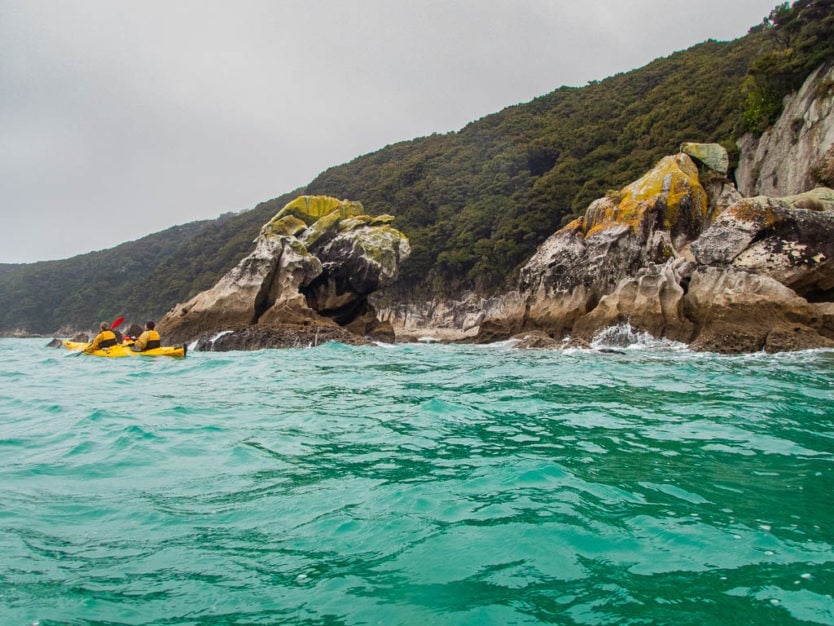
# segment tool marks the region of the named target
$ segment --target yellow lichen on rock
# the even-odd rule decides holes
[[[610,227],[625,225],[635,231],[642,222],[647,211],[657,207],[662,199],[664,208],[663,227],[676,232],[679,221],[685,219],[689,224],[694,220],[700,224],[706,220],[708,213],[708,199],[698,177],[698,169],[690,158],[684,154],[665,157],[649,172],[641,178],[625,187],[618,193],[603,197],[591,204],[583,222],[583,229],[587,237]]]
[[[586,217],[582,216],[575,219],[570,222],[561,228],[559,232],[582,231],[583,233],[587,231],[585,227],[585,223]]]
[[[341,220],[338,225],[338,231],[343,232],[353,230],[359,227],[370,224],[372,217],[367,215],[363,215],[361,216],[352,217]]]
[[[312,246],[324,235],[328,232],[335,229],[343,218],[342,212],[339,208],[325,215],[313,223],[304,233],[301,237],[304,242],[307,246]]]
[[[363,215],[365,210],[359,201],[341,200],[328,196],[312,196],[302,195],[285,205],[273,219],[277,219],[288,215],[292,215],[302,220],[309,226],[321,218],[329,215],[337,210],[341,219]]]
[[[725,211],[724,220],[733,219],[739,222],[751,222],[758,225],[762,228],[770,228],[782,222],[782,216],[776,213],[770,203],[770,199],[765,197],[756,197],[754,198],[746,198],[736,203]]]
[[[264,236],[295,236],[307,227],[306,223],[293,215],[285,215],[281,217],[276,216],[262,228],[261,233]]]

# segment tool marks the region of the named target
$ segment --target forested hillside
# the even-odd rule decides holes
[[[0,267],[0,332],[23,327],[32,332],[51,332],[64,324],[84,328],[119,314],[152,318],[210,286],[249,251],[261,225],[298,193],[325,194],[361,201],[370,214],[390,213],[398,217],[394,225],[410,238],[413,252],[388,297],[397,299],[455,295],[469,288],[489,295],[513,284],[517,270],[547,236],[585,208],[594,199],[634,179],[684,141],[720,142],[736,157],[735,140],[745,132],[762,132],[779,114],[783,96],[796,88],[819,63],[834,58],[834,0],[804,0],[779,6],[746,36],[733,42],[710,41],[657,60],[644,67],[581,87],[563,87],[525,104],[519,104],[469,124],[460,131],[395,144],[323,172],[306,187],[261,204],[249,212],[173,229],[106,251],[57,262]]]
[[[117,316],[133,293],[139,280],[170,256],[185,242],[190,241],[203,230],[212,226],[215,222],[195,222],[184,226],[178,226],[111,249],[77,256],[66,260],[4,266],[5,271],[0,270],[0,328],[6,332],[22,329],[32,332],[51,332],[62,326],[85,328],[97,325],[96,320],[111,319]]]

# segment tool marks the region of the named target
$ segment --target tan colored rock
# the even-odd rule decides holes
[[[688,342],[692,338],[694,327],[692,321],[686,318],[684,311],[684,292],[681,273],[689,265],[671,261],[662,266],[650,266],[641,270],[636,277],[625,277],[613,292],[603,297],[595,308],[576,322],[572,331],[572,336],[590,341],[599,330],[626,323],[637,330],[646,332],[656,337],[664,337],[677,341]]]
[[[734,269],[706,267],[693,272],[684,304],[699,326],[696,337],[691,345],[694,349],[728,353],[752,352],[762,350],[774,351],[834,346],[834,341],[820,334],[811,324],[820,324],[814,307],[790,289],[770,277]]]
[[[271,283],[283,251],[285,240],[274,236],[261,236],[258,241],[255,251],[222,277],[214,287],[197,295],[186,303],[177,305],[158,322],[157,329],[169,342],[180,343],[191,340],[202,334],[209,334],[231,329],[242,328],[258,322],[258,302],[263,299],[264,285]],[[316,267],[312,265],[311,272],[315,272]]]
[[[811,325],[822,335],[830,339],[834,339],[834,302],[822,302],[820,303],[811,303],[810,306],[812,310],[813,317],[811,319]]]
[[[527,315],[521,327],[541,329],[556,337],[563,337],[572,333],[573,328],[576,323],[593,309],[597,302],[597,294],[589,288],[582,285],[578,285],[572,289],[557,293],[550,293],[546,295],[542,292],[538,294],[532,294],[527,309]]]

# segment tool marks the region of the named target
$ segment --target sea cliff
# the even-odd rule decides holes
[[[759,137],[745,135],[739,142],[739,161],[734,178],[728,177],[730,159],[725,148],[716,144],[683,143],[678,152],[665,157],[639,179],[592,202],[583,215],[549,237],[522,268],[517,288],[497,297],[481,298],[469,293],[458,302],[437,300],[422,304],[399,304],[380,311],[400,336],[486,342],[516,337],[523,345],[546,346],[586,345],[607,328],[624,324],[654,336],[687,343],[694,349],[731,353],[765,350],[770,352],[834,346],[834,129],[834,66],[827,64],[812,73],[798,92],[786,98],[784,112],[775,125]]]
[[[779,351],[834,346],[834,190],[822,187],[800,194],[778,198],[763,196],[743,198],[722,171],[727,156],[719,145],[685,144],[679,153],[666,157],[637,181],[592,203],[585,215],[562,228],[545,241],[522,269],[518,289],[499,298],[481,302],[482,311],[478,318],[469,299],[461,331],[474,341],[487,342],[514,337],[534,346],[588,345],[603,330],[623,323],[657,337],[688,343],[694,349],[721,352]],[[456,307],[447,304],[434,307],[453,312]],[[386,312],[398,321],[397,311]]]
[[[374,306],[375,295],[392,283],[411,250],[406,237],[391,226],[392,216],[367,216],[359,202],[304,195],[289,203],[262,227],[253,252],[208,290],[173,308],[160,322],[161,331],[173,341],[196,341],[201,349],[229,349],[312,345],[329,339],[346,342],[434,339],[485,342],[515,338],[530,346],[586,345],[607,328],[626,324],[638,331],[688,344],[694,349],[721,352],[779,351],[834,346],[834,191],[829,187],[834,138],[831,66],[822,66],[788,102],[780,121],[760,138],[742,137],[736,177],[744,190],[773,192],[755,195],[741,193],[732,177],[728,152],[719,144],[685,143],[635,181],[590,203],[584,214],[548,237],[520,270],[517,288],[484,299],[471,292],[455,302],[439,300]]]

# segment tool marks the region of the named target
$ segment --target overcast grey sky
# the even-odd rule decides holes
[[[777,0],[437,0],[235,0],[145,0],[136,3],[119,0],[0,0],[0,262],[25,262],[61,258],[113,246],[177,224],[245,209],[308,183],[324,169],[401,140],[460,129],[466,123],[565,85],[582,85],[638,66],[710,38],[725,40],[742,36],[777,4]]]

